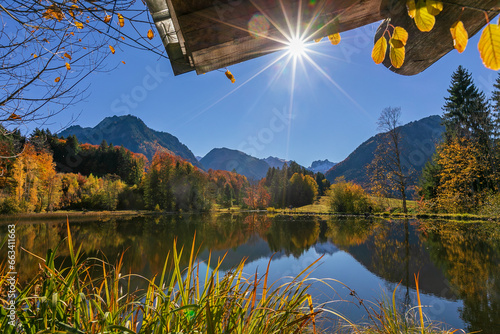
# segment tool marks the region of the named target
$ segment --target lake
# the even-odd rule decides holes
[[[415,274],[419,274],[419,285],[425,314],[432,319],[469,332],[479,330],[491,334],[500,332],[500,223],[457,223],[433,221],[368,219],[351,217],[287,216],[247,213],[222,214],[198,215],[192,214],[121,218],[117,217],[98,218],[83,216],[71,221],[71,230],[75,245],[80,245],[87,256],[106,258],[112,263],[124,252],[124,272],[136,273],[150,278],[162,271],[166,255],[173,246],[173,242],[176,237],[179,245],[187,245],[181,261],[187,263],[194,234],[200,261],[205,261],[211,252],[213,261],[227,254],[222,265],[222,270],[230,270],[246,257],[245,274],[264,273],[271,257],[269,281],[287,281],[323,255],[310,276],[319,279],[335,279],[339,282],[329,281],[330,287],[320,282],[313,284],[310,291],[317,303],[323,303],[357,322],[367,321],[366,312],[340,282],[354,290],[361,300],[376,302],[382,300],[384,292],[388,297],[400,282],[396,295],[397,304],[404,311],[416,305]],[[17,228],[17,269],[21,283],[26,282],[37,273],[39,260],[21,249],[21,247],[44,258],[48,249],[53,249],[67,236],[65,217],[48,221],[19,221]],[[70,256],[66,246],[63,242],[58,252],[61,265]],[[144,281],[136,279],[131,283],[140,288],[145,287]],[[7,232],[7,225],[1,225],[1,239]],[[5,247],[0,254],[0,262],[6,259]],[[200,265],[200,270],[206,267],[205,262]],[[332,315],[330,321],[336,321]]]

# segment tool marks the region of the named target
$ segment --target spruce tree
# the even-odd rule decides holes
[[[445,104],[442,108],[444,112],[443,117],[443,124],[446,128],[445,133],[445,140],[449,140],[456,137],[463,138],[477,142],[482,146],[483,152],[487,154],[489,142],[493,129],[493,125],[490,113],[490,108],[484,93],[478,90],[473,81],[471,74],[464,67],[460,66],[452,75],[451,85],[448,89],[449,96],[445,98]]]

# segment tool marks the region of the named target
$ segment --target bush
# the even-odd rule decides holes
[[[483,215],[499,217],[500,215],[500,194],[496,193],[498,194],[490,194],[488,197],[487,195],[479,211],[479,214]]]
[[[330,205],[331,211],[339,213],[346,213],[357,214],[370,212],[371,207],[371,202],[368,195],[361,186],[358,185],[351,182],[346,182],[342,179],[331,186],[329,191]]]
[[[5,199],[0,205],[0,213],[5,214],[13,214],[21,212],[21,209],[17,202],[14,198],[8,197],[10,198]]]

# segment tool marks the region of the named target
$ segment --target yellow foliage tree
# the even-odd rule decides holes
[[[52,209],[58,207],[61,196],[61,181],[55,170],[55,164],[50,153],[36,150],[34,146],[30,144],[26,144],[25,148],[18,158],[14,161],[11,173],[11,178],[10,182],[11,194],[19,204],[21,204],[28,211]]]
[[[437,162],[441,168],[440,175],[440,183],[437,190],[436,204],[440,210],[456,213],[463,212],[470,212],[480,204],[482,197],[486,194],[476,189],[481,189],[480,184],[483,181],[487,166],[479,159],[480,155],[477,146],[473,144],[465,138],[454,138],[448,143],[442,144],[437,148],[438,156]]]

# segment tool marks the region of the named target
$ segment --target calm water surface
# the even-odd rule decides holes
[[[245,273],[264,272],[272,255],[269,281],[285,282],[323,255],[310,276],[321,279],[334,279],[345,283],[366,301],[380,301],[384,292],[390,296],[398,283],[397,303],[404,311],[416,303],[414,274],[419,273],[422,303],[429,318],[469,331],[483,330],[483,333],[500,333],[500,223],[463,224],[428,221],[394,221],[331,217],[327,218],[302,216],[273,216],[257,214],[223,214],[218,215],[177,215],[157,217],[115,218],[87,221],[74,221],[71,225],[72,237],[88,256],[106,257],[112,263],[125,250],[124,270],[150,277],[162,270],[167,253],[171,250],[175,237],[180,245],[190,246],[196,232],[196,246],[200,248],[199,259],[205,261],[211,252],[213,260],[226,254],[222,269],[229,270],[247,257]],[[17,229],[18,269],[21,283],[27,281],[37,273],[39,260],[23,251],[20,246],[43,257],[49,249],[54,249],[66,236],[65,218],[48,222],[20,221]],[[366,321],[366,313],[342,284],[331,282],[331,289],[320,283],[312,285],[311,292],[318,303],[329,302],[328,306],[356,321]],[[63,242],[59,252],[59,263],[66,261],[69,253]],[[187,263],[189,255],[184,251],[182,262]],[[0,237],[5,235],[7,227],[2,225]],[[144,282],[137,280],[133,283],[144,288]],[[1,252],[0,263],[6,253]],[[207,268],[202,262],[200,270]]]

